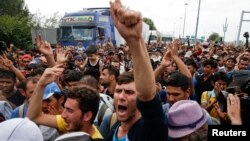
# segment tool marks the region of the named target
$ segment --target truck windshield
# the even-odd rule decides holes
[[[157,36],[153,35],[151,35],[150,38],[150,40],[157,40]]]
[[[162,37],[162,41],[168,42],[172,42],[173,38],[172,40],[172,37]]]
[[[93,40],[95,29],[94,27],[87,27],[77,26],[73,26],[71,27],[64,27],[60,28],[62,29],[62,39],[69,40],[69,39],[74,40]]]

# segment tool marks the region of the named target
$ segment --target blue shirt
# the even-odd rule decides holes
[[[19,111],[21,106],[18,107],[14,109],[11,115],[11,118],[20,118],[18,117],[22,118],[26,117],[26,115],[28,108],[28,102],[26,102],[24,103],[23,112],[23,117],[20,117],[19,115]]]

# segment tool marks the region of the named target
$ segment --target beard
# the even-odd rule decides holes
[[[73,129],[70,131],[82,131],[80,130],[84,127],[83,126],[81,122],[80,120],[79,122],[75,123],[73,123]]]

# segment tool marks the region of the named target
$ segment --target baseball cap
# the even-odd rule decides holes
[[[14,119],[7,120],[1,123],[0,124],[0,128],[1,130],[0,135],[0,139],[3,141],[43,141],[43,137],[41,132],[37,125],[33,122],[27,118],[12,118]]]
[[[195,101],[189,100],[181,100],[173,104],[169,110],[168,115],[169,122],[168,131],[170,137],[175,138],[179,138],[187,135],[192,133],[201,127],[207,122],[208,116],[205,110],[203,110],[199,104]]]
[[[49,84],[45,87],[43,98],[43,100],[49,99],[48,98],[55,94],[61,94],[61,92],[58,86],[55,82],[53,82]]]
[[[73,58],[78,61],[84,60],[83,59],[83,57],[81,55],[77,55]]]
[[[191,57],[193,53],[191,52],[193,51],[187,51],[184,56],[185,57],[189,58],[190,57]]]
[[[91,137],[89,136],[90,135],[84,132],[72,132],[70,133],[64,134],[55,139],[55,141],[91,141]]]
[[[21,60],[26,59],[30,60],[31,62],[32,60],[32,56],[30,54],[26,54],[20,57]]]

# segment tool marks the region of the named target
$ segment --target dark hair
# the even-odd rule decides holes
[[[14,72],[8,70],[2,69],[0,69],[0,78],[9,78],[13,79],[14,83],[16,80],[16,76]]]
[[[71,70],[67,71],[64,75],[64,80],[66,83],[79,81],[83,76],[83,73],[77,70]]]
[[[249,61],[249,58],[244,56],[240,58],[239,63],[241,60],[245,61]]]
[[[7,47],[6,43],[4,41],[0,41],[0,54],[1,56],[4,52],[5,50],[6,52]]]
[[[229,79],[226,73],[221,71],[217,72],[212,75],[212,79],[213,83],[217,82],[217,81],[221,80],[227,83],[228,86],[229,82]]]
[[[185,61],[185,64],[188,65],[192,66],[193,68],[197,69],[197,65],[193,59],[189,59]]]
[[[81,78],[80,83],[81,84],[89,85],[90,86],[98,90],[99,86],[98,87],[98,82],[93,76],[89,75],[85,75],[85,76]]]
[[[25,92],[27,90],[27,86],[28,82],[33,82],[31,83],[36,84],[38,81],[38,79],[34,77],[29,77],[23,81],[24,85],[23,89],[24,89]]]
[[[41,67],[42,68],[37,68],[30,72],[29,75],[31,77],[35,77],[37,75],[42,75],[45,70],[45,68]]]
[[[189,88],[190,88],[191,84],[190,79],[188,77],[181,73],[177,71],[172,73],[171,73],[168,78],[166,82],[166,86],[181,87],[182,90],[185,91]]]
[[[134,77],[133,72],[125,72],[121,74],[118,78],[117,83],[118,85],[132,83],[130,82],[134,82]]]
[[[108,71],[109,75],[114,75],[117,82],[118,77],[120,74],[118,69],[111,65],[107,65],[103,67],[102,70],[103,72],[106,68]]]
[[[68,98],[74,99],[78,101],[78,104],[79,108],[82,112],[82,114],[86,114],[84,113],[91,111],[93,115],[90,121],[92,125],[97,114],[99,106],[99,102],[100,98],[99,94],[94,88],[87,86],[81,86],[83,87],[78,87],[73,89],[73,90],[68,92]]]
[[[205,66],[210,65],[211,67],[216,69],[217,67],[217,62],[213,60],[209,59],[207,61],[206,59],[203,63],[204,68]]]

